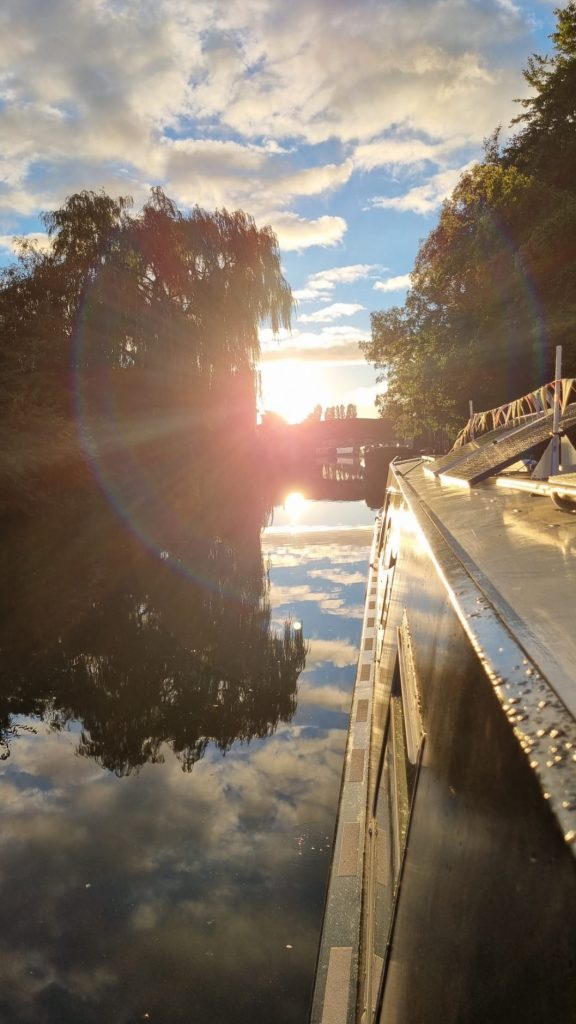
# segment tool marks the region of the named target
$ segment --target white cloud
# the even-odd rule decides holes
[[[365,361],[358,348],[358,343],[366,339],[367,332],[352,326],[331,325],[323,328],[318,332],[293,330],[291,333],[283,332],[275,342],[270,332],[260,332],[262,351],[261,359],[263,363],[291,358],[315,358],[323,360],[350,360],[361,363]]]
[[[298,302],[317,300],[320,298],[327,297],[329,293],[324,294],[316,291],[311,288],[305,287],[303,288],[293,290],[293,296]]]
[[[270,215],[269,221],[278,238],[280,246],[286,250],[300,250],[316,245],[326,247],[336,246],[342,239],[347,229],[346,221],[342,217],[325,215],[318,218],[309,220],[294,213],[286,212]]]
[[[512,98],[528,93],[521,69],[535,47],[533,7],[519,0],[413,0],[409,3],[330,0],[229,0],[197,0],[192,4],[168,0],[143,5],[136,0],[59,0],[55,5],[33,0],[5,0],[0,47],[0,133],[2,138],[0,208],[7,217],[0,229],[6,237],[16,214],[29,216],[55,207],[76,189],[105,187],[112,195],[131,194],[137,208],[147,197],[150,184],[161,183],[180,206],[244,208],[262,225],[271,223],[286,251],[338,246],[346,239],[346,222],[333,205],[315,208],[305,200],[329,198],[353,179],[352,196],[362,175],[383,167],[385,176],[431,175],[425,183],[410,181],[399,196],[385,195],[388,186],[379,184],[375,207],[426,214],[436,210],[458,176],[453,166],[477,154],[483,138],[518,112]],[[354,267],[319,272],[293,294],[300,302],[330,299],[336,288],[383,270],[361,263],[359,278],[328,275]]]
[[[336,303],[310,314],[301,314],[298,319],[302,322],[307,323],[326,323],[331,322],[345,316],[351,316],[360,311],[366,308],[358,303]]]
[[[283,342],[290,343],[290,340],[294,338],[294,333],[292,330],[284,328],[280,328],[276,336],[270,328],[260,326],[258,330],[260,343],[265,348],[269,347],[272,348],[276,347],[279,342]]]
[[[270,596],[271,604],[276,608],[283,606],[293,606],[298,603],[314,601],[320,605],[331,597],[329,594],[321,590],[313,590],[308,584],[302,584],[298,586],[292,585],[281,585],[273,582],[271,585]]]
[[[352,572],[342,569],[334,569],[330,568],[324,569],[323,568],[308,571],[309,578],[319,578],[345,586],[349,586],[355,584],[366,584],[366,576],[365,572]]]
[[[163,174],[168,192],[177,195],[180,201],[188,205],[197,204],[209,208],[232,205],[250,210],[260,223],[274,222],[278,232],[285,218],[292,221],[295,215],[283,213],[284,208],[298,198],[326,194],[339,187],[348,180],[353,170],[351,159],[341,164],[322,164],[286,173],[284,164],[291,152],[273,140],[261,145],[228,140],[186,138],[177,140],[167,139],[162,142]],[[314,232],[326,234],[327,220],[312,222]],[[304,222],[303,218],[300,227],[301,238]]]
[[[364,605],[351,605],[342,599],[338,601],[337,606],[335,601],[330,609],[331,613],[343,618],[361,621],[364,609]]]
[[[392,292],[410,288],[410,274],[405,274],[392,277],[384,281],[377,281],[374,285],[374,290],[385,292]]]
[[[256,173],[263,167],[271,155],[277,155],[277,150],[269,147],[252,144],[244,144],[230,140],[186,138],[177,140],[165,139],[162,143],[162,153],[166,163],[168,177],[172,177],[180,170],[190,176],[198,174],[220,174],[245,172]]]
[[[361,170],[369,171],[379,167],[390,167],[397,171],[404,167],[418,167],[425,162],[432,162],[437,164],[443,160],[449,152],[458,147],[458,139],[452,139],[450,145],[446,142],[434,143],[409,135],[400,136],[392,135],[357,146],[354,151],[354,163]],[[466,140],[462,139],[462,145]]]
[[[359,341],[365,337],[365,331],[345,325],[341,325],[322,329],[322,334],[334,338],[340,338],[347,341],[353,338]]]
[[[350,605],[343,595],[340,584],[323,590],[304,583],[297,585],[283,585],[272,581],[270,595],[270,602],[276,610],[280,608],[291,608],[300,603],[313,602],[320,610],[344,618],[358,619],[362,617],[363,607]],[[310,639],[310,652],[307,658],[307,665],[310,667],[323,661],[331,661],[340,666],[355,662],[358,656],[357,649],[344,641],[320,640]]]
[[[338,245],[347,229],[343,218],[327,214],[306,220],[297,198],[327,195],[347,184],[354,172],[382,167],[414,169],[432,161],[443,173],[500,124],[516,114],[513,98],[527,93],[520,69],[533,48],[531,9],[507,0],[411,0],[410,4],[333,0],[231,0],[226,4],[210,0],[158,0],[154,3],[60,0],[56,5],[34,0],[5,0],[0,49],[0,131],[2,140],[0,209],[26,214],[55,206],[74,189],[103,187],[114,194],[129,190],[140,203],[150,183],[162,183],[180,204],[243,206],[263,224],[271,220],[285,249]],[[438,194],[425,192],[381,201],[397,209],[433,210]]]
[[[306,705],[318,706],[346,712],[349,710],[351,699],[351,694],[349,690],[345,690],[333,685],[315,685],[304,679],[299,683],[298,692],[298,702],[299,706]]]
[[[323,347],[328,348],[334,345],[345,344],[351,341],[355,343],[366,338],[366,333],[357,327],[344,325],[333,325],[321,328],[320,332],[312,331],[301,331],[296,328],[289,332],[284,330],[280,331],[275,341],[270,330],[266,329],[261,330],[260,335],[264,358],[269,352],[282,353],[287,349],[295,346],[300,349]]]
[[[369,276],[374,271],[382,269],[379,265],[371,264],[354,264],[340,267],[326,269],[311,275],[308,279],[308,285],[313,288],[320,290],[331,290],[337,285],[352,283]]]
[[[408,211],[423,214],[432,213],[449,196],[455,187],[460,177],[472,164],[468,164],[463,167],[440,172],[432,176],[423,184],[412,188],[403,195],[394,197],[375,197],[372,201],[373,207],[388,209],[393,209],[404,212]]]
[[[279,177],[275,185],[275,191],[294,196],[308,196],[326,193],[344,184],[349,180],[354,168],[352,160],[348,160],[339,165],[333,164],[306,168],[295,173]]]
[[[322,611],[344,618],[359,619],[364,608],[350,605],[342,595],[340,587],[329,590],[315,589],[307,584],[295,585],[282,585],[272,581],[269,600],[275,609],[293,608],[298,604],[312,602]],[[338,666],[354,663],[358,656],[357,649],[344,641],[320,640],[310,639],[310,652],[307,658],[307,665],[310,667],[323,661],[331,661]]]
[[[42,251],[48,251],[50,247],[50,240],[46,232],[31,232],[23,235],[4,235],[0,236],[0,249],[8,250],[16,254],[19,250],[19,242],[22,240],[31,243],[38,249]]]
[[[294,292],[294,297],[300,301],[312,300],[316,301],[329,298],[337,286],[347,285],[369,277],[373,274],[387,269],[377,264],[355,264],[339,267],[326,269],[309,275],[305,287]]]
[[[404,7],[389,3],[376,6],[367,0],[348,6],[320,0],[311,5],[303,0],[296,0],[288,7],[262,1],[230,5],[221,25],[243,33],[238,39],[237,63],[260,71],[247,76],[239,65],[224,95],[209,85],[197,96],[202,108],[222,118],[232,129],[246,135],[298,136],[313,144],[332,138],[368,141],[395,124],[441,136],[452,133],[454,123],[465,124],[467,133],[481,139],[487,127],[504,120],[503,107],[513,110],[502,87],[505,72],[495,70],[490,61],[491,46],[506,42],[516,87],[508,96],[515,96],[521,79],[515,47],[527,37],[529,18],[517,9],[485,0],[472,5],[455,0],[432,3],[417,0]]]
[[[359,656],[359,650],[357,646],[344,639],[336,639],[332,640],[319,638],[311,638],[309,651],[306,663],[309,669],[325,662],[329,662],[340,668],[356,664]]]
[[[18,756],[3,790],[2,872],[13,882],[3,893],[6,914],[16,921],[23,887],[41,920],[57,922],[50,937],[37,928],[32,914],[13,935],[5,967],[22,1019],[30,1019],[48,979],[68,1006],[111,1006],[124,999],[130,1009],[162,1003],[168,1019],[177,1018],[183,978],[188,988],[197,975],[202,990],[208,973],[208,996],[198,1004],[201,1019],[211,1019],[210,976],[223,990],[218,1004],[226,1021],[248,1013],[254,1000],[263,1004],[270,993],[269,973],[278,974],[287,960],[286,943],[294,943],[289,960],[299,975],[307,969],[317,944],[317,913],[303,890],[296,899],[293,879],[312,879],[318,873],[297,858],[316,858],[323,847],[326,868],[342,766],[345,731],[280,726],[276,734],[250,748],[236,744],[225,759],[208,752],[191,774],[183,773],[175,756],[165,747],[165,764],[146,768],[139,776],[118,780],[87,759],[71,754],[76,741],[64,732],[19,740]],[[85,901],[118,890],[127,896],[118,914],[102,914],[95,937],[92,921],[79,912],[63,957],[58,954],[64,945],[51,941],[73,897],[80,908]],[[134,998],[122,982],[133,977],[132,962],[149,963],[151,938],[158,963],[170,962],[177,983],[167,993],[157,981],[157,970],[142,971]],[[254,886],[284,908],[281,914],[270,915],[268,899],[253,903]],[[321,687],[313,683],[303,685],[303,700],[319,704]],[[345,710],[334,685],[324,695],[324,706]],[[101,967],[100,948],[118,949],[113,968]],[[243,975],[252,978],[247,999],[238,1001]],[[219,961],[216,972],[208,971],[207,950]],[[38,978],[30,978],[30,963],[38,967]]]

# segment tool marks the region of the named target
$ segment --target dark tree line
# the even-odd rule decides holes
[[[324,412],[324,420],[343,419],[357,418],[357,407],[351,403],[346,406],[343,404],[327,407]]]
[[[307,418],[308,421],[315,421],[341,419],[357,418],[357,408],[355,404],[350,403],[346,405],[340,404],[328,406],[324,409],[320,404],[316,405]]]
[[[467,418],[470,398],[477,410],[490,408],[524,394],[553,378],[555,346],[563,345],[563,375],[576,375],[576,4],[573,0],[557,14],[553,57],[532,57],[524,74],[535,93],[522,101],[523,111],[515,120],[517,132],[503,147],[497,130],[486,144],[484,160],[466,173],[442,208],[439,223],[421,245],[411,276],[411,287],[403,306],[372,314],[372,339],[363,346],[366,358],[375,365],[388,390],[378,400],[380,412],[391,417],[400,436],[413,436],[425,429],[458,428]]]

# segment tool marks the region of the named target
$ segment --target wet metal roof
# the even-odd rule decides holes
[[[524,491],[504,491],[493,480],[470,489],[434,477],[425,472],[425,464],[412,462],[397,466],[396,470],[423,503],[423,510],[441,532],[505,623],[512,629],[521,645],[536,663],[572,715],[576,715],[576,515],[566,513],[555,507],[548,497]]]
[[[488,675],[516,737],[538,779],[541,790],[559,822],[567,842],[576,843],[576,634],[574,610],[576,593],[576,515],[558,509],[547,495],[533,494],[529,490],[511,491],[499,487],[497,478],[471,489],[430,475],[420,459],[393,466],[393,475],[417,522],[461,622]]]

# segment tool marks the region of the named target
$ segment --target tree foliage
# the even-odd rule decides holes
[[[556,50],[553,58],[533,54],[523,75],[533,90],[532,95],[519,101],[525,111],[513,121],[523,127],[507,148],[506,159],[559,187],[573,190],[576,177],[576,3],[572,0],[565,8],[556,10],[557,26],[551,37]]]
[[[491,407],[534,388],[553,376],[555,345],[563,344],[565,374],[576,373],[576,2],[558,13],[558,29],[553,38],[557,49],[553,58],[532,57],[525,75],[535,93],[523,102],[524,112],[517,121],[524,126],[504,149],[500,147],[498,130],[486,143],[484,160],[466,173],[442,208],[438,225],[420,246],[411,277],[411,287],[404,305],[372,314],[372,339],[362,347],[368,360],[374,363],[388,390],[378,398],[379,411],[391,417],[400,436],[413,436],[425,429],[454,428],[467,418],[469,399],[477,409]]]
[[[327,407],[324,412],[324,420],[343,419],[357,418],[357,408],[355,404],[350,403],[346,406],[342,404]]]
[[[161,388],[168,386],[171,400],[213,402],[224,380],[236,375],[249,377],[254,392],[256,363],[259,355],[258,324],[269,320],[274,332],[290,323],[293,298],[282,273],[276,239],[270,228],[259,229],[243,211],[208,213],[197,207],[185,215],[156,187],[139,215],[130,214],[130,200],[122,197],[115,200],[103,193],[83,192],[70,196],[59,210],[43,215],[52,245],[47,253],[21,242],[18,261],[0,277],[0,356],[3,382],[10,381],[5,397],[12,406],[47,397],[47,374],[52,376],[53,395],[62,400],[58,386],[70,368],[79,373],[99,369],[135,371],[130,380],[138,389],[143,375]]]
[[[256,421],[258,325],[267,321],[275,332],[290,323],[293,297],[282,274],[276,238],[269,227],[260,229],[246,213],[221,210],[210,214],[197,207],[185,214],[157,187],[141,211],[133,215],[129,198],[84,191],[69,197],[60,209],[43,215],[51,245],[46,252],[21,240],[17,261],[0,274],[0,424],[5,440],[0,472],[7,508],[33,507],[36,496],[55,494],[54,481],[74,485],[91,478],[92,469],[114,489],[121,485],[129,463],[155,495],[175,480],[189,503],[202,491],[215,463],[237,465],[242,446],[247,450]]]

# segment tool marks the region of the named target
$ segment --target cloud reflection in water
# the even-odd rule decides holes
[[[366,569],[370,533],[363,531],[344,547],[334,547],[334,535],[316,535],[312,544],[289,544],[264,536],[265,554],[271,558],[272,615],[300,620],[311,643],[308,663],[299,680],[298,708],[291,722],[280,723],[273,735],[233,742],[225,757],[212,743],[188,775],[168,742],[161,745],[157,764],[144,764],[138,772],[120,778],[77,753],[79,728],[72,719],[58,732],[36,717],[19,716],[17,724],[32,724],[37,732],[18,731],[0,783],[3,829],[0,869],[3,878],[0,971],[0,1019],[7,1024],[129,1024],[146,1020],[167,1024],[199,1019],[215,1022],[299,1024],[306,1018],[317,946],[345,740],[346,715],[353,681],[360,622],[339,612],[339,606],[361,607],[359,575]],[[311,583],[330,599],[313,604],[301,595]],[[340,576],[334,574],[334,564],[344,567]]]

